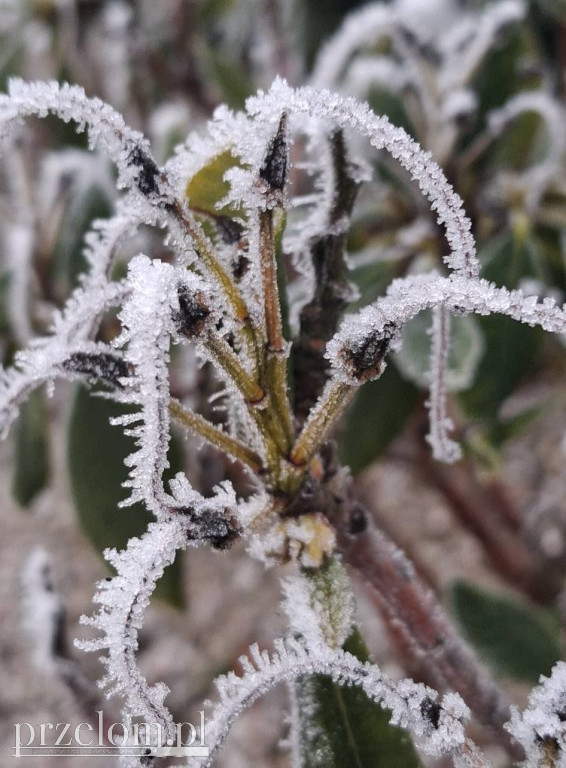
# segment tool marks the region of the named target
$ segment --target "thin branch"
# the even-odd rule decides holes
[[[206,441],[211,445],[227,454],[235,459],[240,461],[256,473],[261,473],[263,466],[260,456],[248,447],[217,427],[200,415],[183,406],[178,400],[172,398],[169,402],[169,407],[172,417],[179,423]]]
[[[463,697],[481,723],[492,728],[497,739],[514,758],[518,756],[503,728],[510,716],[509,704],[505,697],[461,640],[434,595],[419,579],[413,565],[396,545],[377,529],[364,509],[354,501],[349,505],[344,505],[341,519],[337,523],[338,545],[345,562],[361,577],[387,621],[390,628],[409,659],[419,664],[421,673],[437,687],[454,689]]]

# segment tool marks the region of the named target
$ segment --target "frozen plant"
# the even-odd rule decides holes
[[[191,136],[163,168],[156,165],[148,141],[103,101],[88,98],[80,87],[13,80],[0,100],[0,136],[7,143],[25,117],[52,114],[88,133],[89,146],[115,162],[119,194],[113,217],[98,223],[86,243],[87,270],[44,336],[31,340],[2,374],[0,404],[1,425],[5,433],[31,391],[60,377],[97,386],[97,393],[127,407],[113,424],[135,438],[136,448],[127,460],[129,497],[122,506],[142,501],[155,518],[144,535],[132,538],[124,550],[105,552],[117,575],[98,584],[96,616],[84,619],[100,636],[79,643],[84,650],[105,652],[103,687],[122,696],[124,724],[138,718],[160,725],[168,738],[175,736],[175,722],[166,705],[167,687],[148,684],[137,665],[138,635],[153,588],[179,549],[200,545],[224,550],[239,538],[269,567],[292,563],[296,574],[283,581],[284,603],[291,629],[270,654],[253,646],[242,676],[231,674],[218,680],[219,698],[208,718],[209,764],[220,750],[238,713],[282,680],[293,684],[292,754],[296,765],[307,764],[315,741],[317,765],[331,765],[332,745],[316,717],[316,676],[325,675],[340,686],[356,686],[391,713],[391,722],[411,732],[418,746],[431,755],[451,755],[456,765],[484,767],[490,763],[465,733],[469,715],[492,727],[495,737],[517,754],[503,727],[510,716],[507,700],[461,640],[405,556],[374,526],[353,494],[348,469],[339,465],[331,440],[335,427],[359,388],[382,375],[389,351],[401,345],[404,324],[426,309],[434,309],[429,440],[437,457],[453,462],[459,456],[444,401],[451,314],[498,314],[559,334],[566,333],[566,310],[548,297],[541,301],[482,279],[470,225],[460,200],[431,156],[404,132],[354,99],[310,87],[292,89],[281,79],[249,100],[243,113],[219,107],[204,133]],[[367,164],[350,159],[346,142],[352,133],[366,139],[376,152],[387,151],[415,180],[447,236],[443,271],[395,279],[383,297],[341,321],[352,292],[346,268],[346,234],[357,191],[368,175]],[[348,645],[356,634],[353,599],[343,561],[363,571],[411,654],[425,660],[442,693],[410,680],[393,681]],[[201,494],[182,472],[165,484],[172,421],[242,465],[254,490],[243,499],[227,481],[209,496]],[[171,394],[172,353],[178,345],[194,345],[199,359],[211,363],[222,386],[228,416],[217,425]],[[534,694],[525,714],[514,714],[510,731],[527,749],[528,765],[537,765],[530,739],[552,740],[557,766],[563,762],[564,719],[553,709],[565,692],[558,672],[547,693]],[[143,225],[165,231],[166,257],[132,256],[124,276],[115,280],[112,268],[119,245]],[[281,252],[291,253],[300,284],[288,297]],[[120,331],[109,337],[102,332],[105,317],[117,308]],[[124,766],[146,764],[149,759],[123,755]],[[553,728],[539,724],[549,710]],[[33,580],[37,565],[29,564],[28,582]]]

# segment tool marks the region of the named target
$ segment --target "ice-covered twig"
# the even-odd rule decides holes
[[[376,665],[361,662],[351,654],[320,644],[315,647],[308,647],[293,639],[275,641],[275,651],[271,655],[255,646],[250,648],[251,660],[246,657],[239,659],[245,672],[241,677],[231,673],[216,680],[220,698],[206,721],[206,742],[210,749],[210,756],[205,760],[194,758],[188,760],[189,767],[210,766],[222,748],[234,721],[241,712],[278,683],[292,681],[302,676],[318,674],[328,675],[336,684],[360,686],[367,696],[392,712],[391,722],[412,731],[424,752],[434,755],[452,755],[457,765],[478,768],[489,765],[465,734],[463,722],[469,717],[469,710],[457,694],[447,694],[439,702],[437,693],[426,686],[405,680],[395,683],[380,671]]]
[[[531,691],[526,709],[521,712],[516,707],[512,708],[512,717],[506,727],[510,734],[523,748],[526,755],[525,768],[539,768],[544,765],[553,768],[563,768],[566,764],[566,662],[560,661],[554,667],[549,678],[541,676],[539,685]]]
[[[429,412],[430,430],[427,439],[432,448],[434,458],[449,463],[457,461],[461,456],[461,447],[449,437],[449,432],[453,426],[447,412],[447,397],[446,374],[450,349],[450,313],[442,304],[433,308],[433,322],[431,330],[432,339],[431,354],[430,387],[430,395],[427,404]]]
[[[565,111],[562,106],[547,93],[540,91],[527,91],[512,98],[499,109],[489,113],[489,128],[494,136],[500,136],[512,121],[523,114],[531,112],[539,115],[545,126],[547,134],[547,150],[544,158],[529,167],[519,176],[524,190],[526,207],[531,212],[535,209],[549,183],[557,177],[563,166],[563,161],[566,150],[566,139],[563,128]]]
[[[558,307],[552,299],[546,297],[541,303],[536,296],[526,296],[519,290],[509,290],[482,279],[470,280],[457,275],[446,278],[425,276],[421,278],[411,277],[394,281],[388,290],[387,295],[358,313],[347,317],[336,335],[328,344],[327,353],[337,377],[347,385],[355,386],[361,381],[378,377],[381,373],[382,347],[386,340],[395,340],[401,327],[421,311],[444,304],[448,310],[486,315],[494,313],[506,315],[520,322],[533,326],[541,326],[545,331],[566,334],[566,310]]]
[[[99,582],[94,601],[101,606],[95,617],[82,617],[81,622],[94,627],[103,634],[97,639],[76,641],[76,646],[85,651],[107,651],[107,656],[102,659],[108,671],[99,685],[108,689],[108,696],[121,693],[125,698],[125,722],[130,723],[132,717],[140,716],[147,722],[162,725],[164,738],[175,735],[175,727],[172,717],[164,703],[168,690],[164,684],[149,685],[135,663],[138,644],[138,636],[151,595],[166,566],[173,562],[177,552],[197,543],[201,537],[208,537],[209,542],[216,535],[219,541],[226,526],[227,510],[236,510],[236,501],[230,490],[218,489],[215,497],[206,500],[192,491],[193,504],[181,514],[166,518],[157,523],[151,523],[145,536],[130,539],[127,548],[121,552],[106,550],[105,557],[116,570],[117,576]]]

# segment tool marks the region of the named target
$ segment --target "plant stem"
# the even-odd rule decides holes
[[[266,393],[256,380],[245,369],[237,356],[227,342],[213,333],[209,333],[204,342],[207,349],[216,361],[219,366],[228,376],[243,396],[246,403],[250,405],[256,405],[264,399]]]
[[[356,392],[358,388],[337,379],[333,379],[328,382],[317,404],[309,417],[295,443],[290,454],[290,460],[295,466],[300,467],[306,466],[321,444],[328,436]]]
[[[215,255],[212,245],[204,233],[199,223],[187,214],[181,204],[177,202],[173,207],[172,211],[175,219],[190,237],[197,253],[204,266],[205,270],[209,272],[222,290],[232,310],[234,320],[241,325],[241,330],[247,347],[258,365],[259,352],[256,338],[257,334],[253,326],[249,309],[235,282]]]
[[[450,688],[460,693],[480,722],[494,729],[497,739],[513,758],[521,758],[520,751],[503,728],[509,717],[509,703],[497,685],[481,667],[473,653],[461,640],[432,591],[420,580],[412,564],[401,550],[381,531],[376,528],[367,512],[352,499],[351,503],[343,505],[341,519],[337,521],[338,549],[347,564],[362,578],[387,622],[388,627],[398,646],[413,665],[417,664],[421,675],[430,683],[442,689]]]
[[[264,376],[266,387],[270,394],[272,403],[277,415],[277,422],[281,428],[282,445],[284,456],[288,453],[294,438],[290,404],[287,393],[287,365],[286,344],[283,334],[281,313],[277,280],[276,250],[274,241],[273,210],[260,210],[259,215],[259,241],[260,263],[267,342],[265,355]]]
[[[170,413],[174,419],[192,432],[198,435],[210,444],[246,465],[254,472],[259,473],[262,469],[262,462],[260,457],[250,448],[224,432],[200,415],[184,407],[178,400],[171,398],[169,402]]]

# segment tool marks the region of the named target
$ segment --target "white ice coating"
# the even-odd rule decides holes
[[[293,638],[275,641],[274,653],[260,651],[256,644],[250,648],[251,659],[245,656],[239,659],[244,673],[239,677],[233,672],[216,680],[219,698],[206,719],[206,737],[210,752],[209,758],[188,758],[188,768],[210,767],[223,747],[232,725],[240,713],[273,687],[282,682],[289,682],[306,675],[321,674],[327,675],[337,684],[359,686],[372,699],[391,711],[391,722],[411,731],[422,750],[431,755],[452,755],[459,766],[488,766],[488,762],[481,759],[472,743],[466,738],[464,724],[471,714],[458,694],[450,693],[439,699],[436,691],[407,679],[395,682],[382,673],[376,665],[362,662],[345,651],[332,649],[322,643],[308,647]],[[436,727],[426,715],[430,704],[438,708],[438,722]]]

